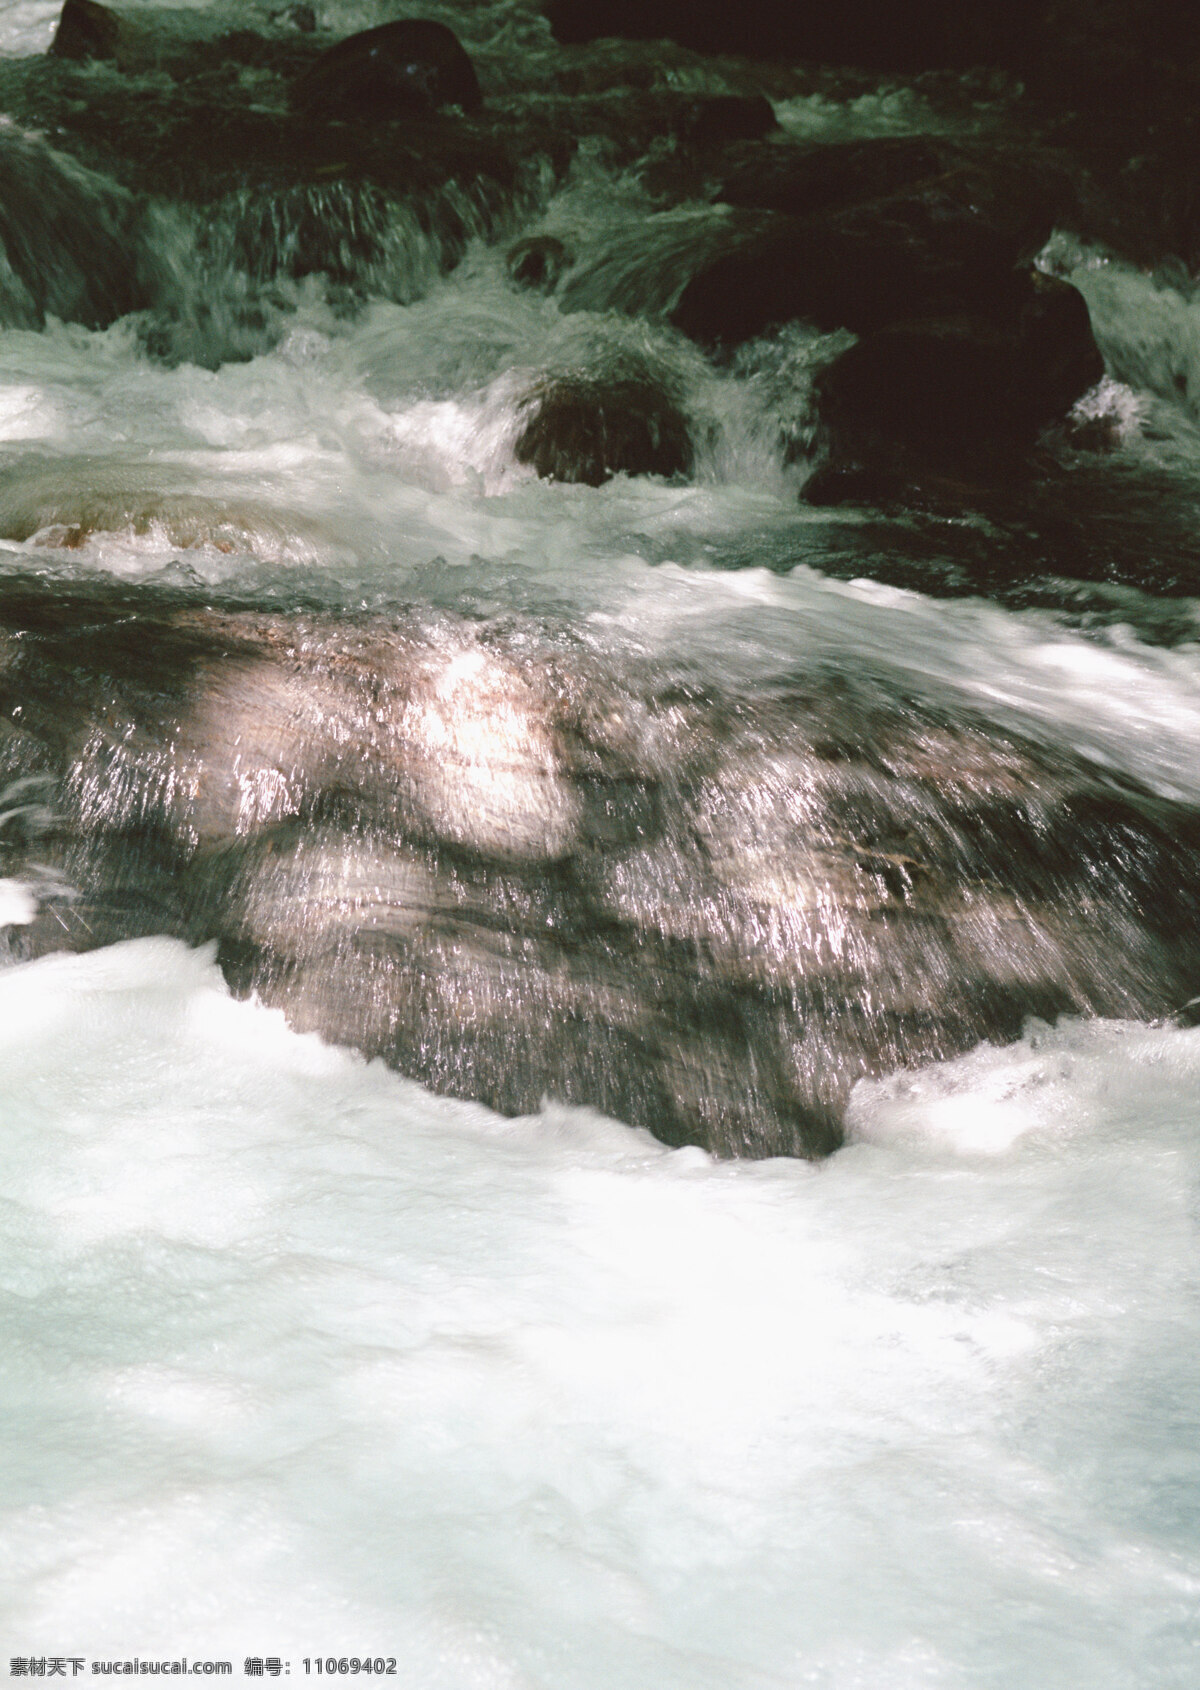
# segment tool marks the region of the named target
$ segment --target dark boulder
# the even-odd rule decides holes
[[[871,198],[854,198],[862,182],[872,180],[871,159],[880,159],[876,182],[928,156],[922,147],[897,151],[887,142],[826,149],[828,157],[801,158],[789,190],[798,204],[815,205],[823,196],[830,208],[799,217],[781,217],[759,233],[735,240],[734,248],[700,270],[684,288],[672,318],[678,328],[704,344],[736,344],[789,320],[808,320],[823,328],[869,332],[900,320],[965,313],[988,316],[1005,307],[1014,266],[1033,257],[1052,232],[1064,201],[1064,181],[1035,161],[994,161],[962,156],[949,168]]]
[[[649,376],[638,374],[611,378],[564,375],[546,379],[532,392],[530,413],[514,448],[518,462],[532,466],[542,478],[598,486],[616,474],[671,476],[688,472],[692,462],[692,448],[687,423],[676,402]]]
[[[982,319],[952,318],[896,324],[865,337],[839,357],[817,380],[820,414],[837,436],[880,435],[912,441],[936,442],[947,450],[999,438],[1022,440],[1060,415],[1098,379],[1104,368],[1089,334],[1083,348],[1069,326],[1063,348],[1052,346],[1050,334],[1044,331],[1035,338],[1047,345],[1052,359],[1046,371],[1027,342]]]
[[[52,56],[74,60],[111,60],[118,57],[123,37],[129,32],[126,20],[96,0],[65,0],[49,51]]]
[[[818,375],[815,387],[817,408],[830,449],[830,462],[809,482],[804,495],[810,503],[881,502],[904,496],[906,479],[925,472],[993,475],[1014,465],[1032,444],[1040,428],[1062,416],[1104,373],[1083,297],[1070,284],[1041,276],[1021,279],[1007,320],[960,317],[899,323],[865,336]]]
[[[427,20],[404,19],[352,35],[323,52],[293,87],[292,105],[304,114],[354,122],[376,122],[398,117],[429,114],[447,106],[458,106],[471,113],[482,106],[482,95],[472,63],[454,33],[443,24]]]
[[[910,490],[902,476],[889,469],[869,466],[850,458],[831,458],[817,467],[805,483],[803,491],[804,502],[815,507],[834,507],[847,504],[883,506],[903,502]]]
[[[1026,286],[1014,297],[1018,308],[1015,327],[1010,413],[1019,426],[1039,428],[1061,416],[1104,375],[1104,362],[1093,333],[1087,305],[1081,292],[1069,282],[1033,271]]]

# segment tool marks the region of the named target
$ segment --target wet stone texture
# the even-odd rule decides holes
[[[420,614],[361,620],[141,607],[135,624],[117,594],[55,595],[9,583],[0,666],[4,781],[44,783],[26,828],[6,831],[3,873],[68,885],[15,940],[24,955],[156,932],[217,941],[231,983],[285,1008],[294,1024],[385,1059],[431,1086],[518,1114],[549,1093],[723,1155],[821,1155],[838,1145],[843,1104],[854,1079],[1016,1036],[1027,1014],[1163,1015],[1188,999],[1200,964],[1200,825],[1194,815],[969,718],[952,719],[864,673],[852,683],[820,670],[789,687],[737,694],[582,649],[554,623]]]
[[[687,474],[693,460],[687,422],[677,404],[650,377],[633,375],[610,378],[549,377],[529,396],[526,419],[513,449],[518,462],[532,466],[540,476],[555,480],[598,486],[614,474],[676,476]]]
[[[50,53],[0,63],[0,319],[8,329],[129,327],[134,355],[156,370],[268,359],[303,315],[291,358],[336,361],[346,328],[386,304],[397,343],[365,350],[346,422],[317,385],[302,432],[335,458],[325,423],[352,436],[346,485],[418,476],[396,534],[421,529],[420,498],[448,485],[568,501],[590,523],[651,477],[663,502],[621,546],[676,562],[666,500],[733,482],[799,524],[798,498],[873,511],[791,553],[696,540],[699,562],[875,573],[922,590],[1038,596],[1038,583],[1075,573],[1099,589],[1196,590],[1193,508],[1176,498],[1171,526],[1149,514],[1175,465],[1104,473],[1087,453],[1120,440],[1113,413],[1068,418],[1105,372],[1088,301],[1043,255],[1056,228],[1081,239],[1126,227],[1138,169],[1168,183],[1136,228],[1186,231],[1188,29],[1144,149],[1129,110],[1100,138],[1102,100],[1125,84],[1150,98],[1154,44],[1176,39],[1163,7],[951,6],[812,8],[561,1],[504,25],[526,32],[516,53],[488,15],[395,20],[337,39],[324,9],[283,8],[259,26],[68,0]],[[586,637],[560,612],[394,608],[374,615],[252,607],[40,586],[13,572],[0,593],[3,780],[47,793],[3,833],[4,871],[43,888],[41,914],[11,941],[26,954],[156,932],[217,941],[234,985],[440,1089],[521,1112],[549,1093],[724,1154],[822,1154],[835,1146],[854,1079],[1015,1035],[1028,1014],[1164,1015],[1196,990],[1197,820],[1188,810],[972,715],[909,697],[867,661],[851,676],[810,662],[786,685],[741,688]],[[107,535],[220,554],[320,550],[320,525],[247,496],[142,487],[123,462],[79,497],[15,457],[0,482],[0,534],[60,559]],[[424,370],[411,320],[458,266],[476,283],[449,352]],[[253,393],[242,424],[277,467],[268,419],[292,375]],[[1077,51],[1071,109],[1050,119],[1044,69]],[[188,440],[227,450],[206,399],[187,410]],[[1148,24],[1124,69],[1112,51],[1117,14]],[[867,108],[880,132],[846,138],[837,125]],[[470,551],[492,513],[454,518]],[[1188,636],[1174,612],[1157,623],[1165,644]],[[879,80],[980,65],[969,77]],[[995,545],[967,511],[1025,547]]]

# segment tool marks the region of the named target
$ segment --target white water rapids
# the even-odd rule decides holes
[[[207,958],[153,939],[80,958],[48,958],[0,978],[6,1235],[5,1523],[11,1591],[5,1632],[13,1651],[291,1655],[397,1654],[406,1686],[713,1687],[1183,1684],[1196,1650],[1197,1385],[1194,1245],[1200,1034],[1077,1024],[859,1094],[855,1145],[825,1164],[717,1164],[591,1116],[554,1109],[515,1123],[432,1097],[388,1072],[288,1032],[277,1014],[232,1003]]]
[[[515,1122],[441,1097],[230,997],[210,953],[147,939],[0,971],[0,1644],[8,1656],[201,1657],[277,1657],[394,1656],[404,1690],[1178,1690],[1200,1683],[1199,1031],[1077,1021],[855,1091],[848,1147],[824,1163],[724,1163],[553,1101]],[[781,383],[803,390],[805,336],[721,374],[667,331],[513,291],[498,249],[481,246],[417,303],[336,312],[311,280],[278,304],[280,330],[255,358],[214,369],[153,362],[131,324],[0,331],[0,514],[12,532],[54,492],[54,520],[0,547],[0,568],[253,592],[274,603],[300,592],[336,608],[417,600],[553,610],[593,641],[685,658],[723,683],[780,672],[816,649],[849,673],[869,661],[1190,802],[1200,800],[1200,644],[1147,644],[1119,617],[1089,631],[1054,613],[922,594],[821,573],[822,535],[861,516],[805,510],[777,442]],[[691,484],[618,479],[599,489],[541,483],[512,456],[521,375],[625,341],[670,367],[706,428]],[[1200,465],[1200,443],[1172,380],[1200,363],[1200,306],[1119,265],[1057,253],[1088,296],[1139,454]],[[545,212],[547,229],[618,231],[636,185],[578,177]],[[891,133],[922,121],[919,102],[896,99],[785,112],[794,132]],[[44,51],[59,6],[19,0],[0,11],[0,49]],[[0,881],[0,924],[28,921],[37,888]],[[355,5],[346,25],[375,22],[384,9]]]

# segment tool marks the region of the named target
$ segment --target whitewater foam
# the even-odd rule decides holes
[[[397,1654],[407,1686],[721,1686],[1105,1686],[1179,1683],[1196,1646],[1197,1368],[1185,1331],[1196,1301],[1194,1220],[1200,1033],[1096,1023],[1035,1030],[1018,1046],[858,1089],[853,1144],[826,1166],[717,1164],[586,1113],[552,1107],[519,1122],[430,1096],[379,1067],[288,1032],[279,1015],[230,999],[208,954],[150,939],[19,967],[0,977],[0,1110],[3,1114],[6,1630],[12,1649],[278,1654]]]

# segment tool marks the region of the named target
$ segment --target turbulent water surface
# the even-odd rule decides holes
[[[714,361],[665,324],[681,249],[701,249],[728,213],[699,201],[656,212],[646,175],[597,144],[557,182],[534,161],[502,205],[447,188],[438,217],[315,191],[270,222],[248,191],[201,207],[158,196],[153,289],[103,328],[86,326],[101,259],[58,270],[41,302],[0,273],[0,1050],[4,1634],[12,1654],[247,1656],[395,1655],[403,1685],[486,1690],[918,1690],[1179,1687],[1200,1671],[1200,1384],[1196,1362],[1200,1035],[1173,1014],[1200,991],[1200,691],[1195,524],[1200,501],[1200,312],[1182,279],[1149,275],[1062,230],[1039,259],[1085,295],[1109,373],[1059,439],[1053,493],[903,514],[801,505],[814,447],[811,377],[845,340],[794,327]],[[688,421],[689,472],[568,486],[539,478],[516,451],[539,382],[612,377],[654,382]],[[779,86],[782,127],[806,139],[989,132],[1005,122],[1001,91],[976,82],[873,87]],[[498,3],[407,9],[455,24],[496,103],[550,88],[558,52],[536,8]],[[0,179],[86,196],[111,234],[128,209],[102,159],[62,158],[26,112],[0,132]],[[0,15],[0,87],[19,106],[59,7],[18,0]],[[571,266],[555,296],[513,286],[504,250],[527,233],[561,239]],[[343,33],[405,13],[400,5],[320,0],[317,25]],[[345,273],[279,257],[333,227]],[[741,91],[680,55],[673,86]]]

